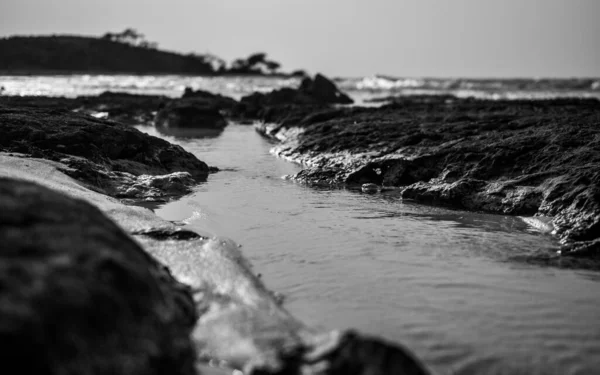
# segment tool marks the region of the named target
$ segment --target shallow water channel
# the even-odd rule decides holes
[[[272,144],[247,125],[230,124],[221,134],[203,138],[178,138],[158,134],[154,128],[139,126],[141,130],[179,144],[202,160],[223,170],[213,175],[192,194],[156,209],[158,215],[169,220],[182,221],[201,233],[229,237],[243,245],[243,252],[270,288],[285,295],[286,307],[295,315],[309,324],[331,328],[352,328],[402,343],[416,353],[431,369],[440,374],[600,374],[600,273],[552,268],[515,261],[515,257],[530,255],[539,251],[555,251],[558,245],[552,237],[535,231],[518,218],[456,211],[404,202],[394,193],[367,195],[358,191],[314,189],[284,180],[281,176],[299,171],[301,167],[269,155]]]

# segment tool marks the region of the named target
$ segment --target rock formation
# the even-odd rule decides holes
[[[331,185],[358,185],[368,183],[401,188],[403,198],[426,203],[494,213],[517,215],[538,215],[552,217],[555,233],[565,245],[562,254],[599,256],[600,212],[600,102],[596,100],[568,99],[529,101],[494,101],[440,97],[405,97],[392,104],[377,108],[321,109],[318,113],[309,108],[297,108],[293,116],[284,112],[270,112],[269,122],[257,125],[260,132],[281,142],[274,150],[277,155],[306,165],[307,169],[292,177],[298,181]]]
[[[0,344],[6,369],[14,369],[27,374],[172,374],[195,375],[196,350],[191,335],[197,316],[191,289],[175,280],[168,270],[150,256],[124,232],[92,205],[82,200],[71,198],[31,182],[0,177],[0,295]]]
[[[196,183],[206,180],[210,169],[207,165],[185,150],[164,140],[150,136],[130,127],[112,121],[102,120],[60,109],[50,109],[26,107],[0,107],[0,151],[19,153],[62,162],[65,166],[64,172],[78,179],[97,191],[113,196],[149,200],[159,200],[185,193]]]

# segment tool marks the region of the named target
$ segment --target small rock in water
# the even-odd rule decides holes
[[[366,183],[361,186],[361,188],[362,192],[367,193],[377,193],[380,189],[381,188],[377,185],[373,183]]]

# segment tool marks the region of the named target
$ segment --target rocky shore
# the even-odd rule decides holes
[[[187,117],[202,119],[205,112],[210,114],[200,127],[216,127],[212,120],[227,115],[226,100],[201,93],[188,93],[188,98],[172,101],[160,98],[135,98],[127,95],[122,102],[111,93],[94,99],[84,99],[0,98],[0,243],[0,322],[0,343],[10,365],[17,366],[27,373],[136,374],[205,374],[230,373],[236,369],[246,373],[299,374],[385,374],[389,373],[428,374],[427,370],[404,347],[354,333],[311,329],[293,317],[255,275],[236,244],[226,239],[209,239],[155,216],[150,210],[129,203],[162,201],[184,195],[216,170],[179,147],[113,120],[113,111],[99,118],[87,115],[100,108],[94,106],[106,100],[119,109],[116,116],[151,116],[154,121],[162,110],[169,119],[183,116],[181,120],[156,125],[184,129]],[[182,105],[194,109],[181,111]]]
[[[451,96],[414,96],[385,98],[389,102],[377,108],[347,107],[353,101],[324,76],[318,75],[313,78],[305,78],[297,89],[286,88],[267,93],[255,93],[238,100],[207,92],[187,89],[180,99],[107,92],[99,96],[74,98],[0,97],[0,104],[10,108],[21,107],[31,111],[30,120],[52,111],[48,118],[59,122],[61,111],[67,110],[124,123],[152,124],[163,134],[186,137],[193,136],[218,135],[230,120],[249,123],[257,122],[256,130],[280,143],[273,150],[276,155],[305,165],[306,169],[290,179],[304,183],[361,188],[367,193],[396,188],[404,198],[424,203],[477,211],[533,217],[557,236],[563,244],[561,255],[599,258],[600,208],[598,167],[600,163],[599,129],[600,105],[596,99],[520,100],[489,100],[461,99]],[[141,168],[118,167],[122,157],[110,154],[94,159],[94,166],[75,157],[85,156],[72,145],[63,150],[69,139],[45,141],[35,138],[44,132],[12,133],[5,131],[8,135],[0,143],[4,150],[44,155],[54,160],[65,159],[89,185],[99,191],[126,198],[162,201],[189,192],[191,185],[204,179],[209,170],[206,166],[188,165],[151,171],[154,177],[148,178],[148,165]],[[186,163],[179,155],[182,150],[160,150],[161,155]],[[120,137],[130,137],[135,131],[125,127]],[[147,154],[134,158],[150,160]],[[101,119],[87,119],[92,122],[103,123]],[[120,160],[116,165],[109,158]]]
[[[596,100],[573,99],[504,101],[465,99],[443,96],[397,97],[393,102],[378,108],[353,108],[309,107],[297,104],[287,108],[276,106],[261,110],[263,122],[255,127],[261,133],[280,142],[273,151],[276,155],[305,165],[306,169],[289,178],[303,183],[353,187],[376,187],[368,190],[398,188],[403,198],[425,203],[493,213],[539,217],[543,221],[551,221],[553,231],[564,245],[562,255],[600,258],[600,102]]]
[[[163,202],[187,194],[217,171],[178,146],[140,132],[126,124],[152,124],[162,133],[180,136],[222,131],[230,120],[253,123],[258,132],[276,141],[273,153],[307,167],[289,179],[302,183],[342,187],[373,193],[393,189],[408,200],[463,209],[521,216],[548,226],[563,244],[561,256],[600,260],[600,104],[597,100],[491,101],[439,96],[399,97],[378,108],[348,107],[352,100],[321,75],[303,81],[299,88],[247,95],[239,101],[203,91],[186,90],[180,99],[113,93],[78,98],[0,97],[0,241],[5,245],[0,252],[0,322],[0,343],[9,343],[4,351],[15,366],[27,364],[26,372],[128,373],[226,373],[235,369],[260,373],[382,374],[387,373],[427,374],[427,370],[403,347],[349,332],[315,330],[294,318],[256,276],[237,245],[230,240],[205,238],[180,226],[157,218],[151,211],[129,203]],[[27,361],[25,354],[45,352],[44,361]]]

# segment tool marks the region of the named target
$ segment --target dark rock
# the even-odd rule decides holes
[[[149,228],[147,229],[134,231],[132,234],[137,235],[142,235],[150,237],[157,240],[185,240],[198,239],[203,237],[196,233],[191,231],[179,228]]]
[[[115,121],[132,125],[147,124],[151,124],[155,114],[159,107],[169,100],[163,96],[141,95],[107,91],[97,96],[80,97],[76,100],[82,102],[80,106],[77,110],[90,114],[105,114],[106,118]]]
[[[563,243],[592,241],[588,247],[578,243],[577,247],[586,251],[564,251],[563,254],[600,254],[594,242],[600,235],[600,104],[598,100],[575,99],[499,101],[437,97],[398,98],[395,103],[378,108],[338,108],[335,113],[325,110],[312,121],[307,121],[309,115],[301,111],[294,116],[276,115],[277,124],[258,124],[257,131],[281,142],[273,150],[276,155],[307,165],[306,169],[292,178],[302,182],[335,185],[360,185],[370,183],[382,186],[402,187],[402,197],[426,203],[511,215],[540,215],[552,217],[556,234]]]
[[[202,90],[197,90],[195,91],[187,86],[182,96],[183,99],[188,99],[193,98],[196,102],[205,104],[221,110],[230,110],[239,103],[232,98]]]
[[[397,374],[424,375],[430,374],[421,363],[404,348],[395,344],[391,344],[379,339],[360,336],[355,332],[351,331],[347,331],[342,337],[339,345],[333,353],[331,363],[327,374],[332,375],[338,375]]]
[[[4,104],[9,107],[31,107],[61,110],[70,110],[100,118],[104,118],[131,125],[146,124],[151,124],[158,108],[170,99],[162,96],[139,95],[117,92],[108,92],[108,91],[96,96],[82,96],[75,98],[30,96],[8,96],[0,98],[0,105]]]
[[[168,270],[151,257],[95,207],[81,200],[71,198],[30,182],[0,178],[0,296],[0,344],[4,365],[28,374],[180,374],[195,375],[195,350],[191,335],[197,316],[191,290],[174,279]]]
[[[309,78],[305,78],[297,89],[287,88],[278,89],[268,93],[256,93],[243,97],[240,102],[232,111],[234,118],[245,120],[250,119],[265,121],[269,122],[287,115],[292,112],[297,116],[306,117],[315,112],[325,112],[329,111],[332,104],[352,104],[352,99],[338,89],[333,82],[318,73],[314,79]]]
[[[150,136],[130,127],[118,123],[98,119],[64,110],[26,107],[8,108],[0,106],[0,150],[28,154],[34,157],[60,161],[65,165],[63,171],[97,191],[114,196],[142,199],[156,199],[184,194],[196,183],[205,180],[209,172],[208,166],[180,147],[158,138]]]
[[[406,360],[412,355],[402,346],[350,333],[346,335],[308,327],[291,315],[281,304],[281,295],[267,289],[233,241],[216,238],[208,239],[159,219],[148,210],[133,206],[126,206],[106,196],[89,191],[56,169],[56,162],[1,156],[0,176],[19,176],[92,201],[124,228],[134,235],[137,243],[169,268],[158,265],[122,232],[86,203],[52,192],[28,182],[0,179],[0,241],[4,244],[24,244],[29,246],[17,253],[10,247],[1,247],[0,255],[0,335],[8,331],[10,341],[1,335],[0,345],[11,345],[7,365],[25,363],[19,367],[27,373],[176,373],[188,373],[189,363],[189,327],[195,323],[192,335],[198,358],[197,367],[205,374],[222,373],[241,369],[244,373],[277,374],[320,373],[338,375],[349,367],[359,374],[388,374],[394,367],[426,375],[424,368]],[[29,190],[15,195],[12,188],[3,190],[3,180],[42,190],[42,199],[29,199]],[[23,304],[33,297],[43,305],[34,312],[14,307],[19,293],[24,293]],[[13,317],[25,316],[36,323],[27,335],[18,335],[25,325],[12,324],[15,320],[1,319],[9,315]],[[114,306],[108,298],[77,298],[84,293],[106,293],[124,298]],[[156,282],[164,293],[158,302],[144,288],[155,289]],[[170,333],[180,326],[186,336],[173,344]],[[51,360],[50,366],[70,367],[63,371],[44,369]],[[62,347],[72,350],[63,357],[55,358],[57,349],[62,354]],[[191,289],[174,281],[171,275],[189,284]],[[206,363],[223,365],[222,369],[209,368]],[[73,324],[63,328],[73,311]],[[38,330],[51,330],[38,340]],[[58,309],[61,315],[56,319],[53,309]],[[5,272],[5,263],[15,267]],[[157,327],[150,331],[144,330],[155,323]],[[102,336],[91,342],[100,329]],[[150,282],[144,278],[145,269],[150,276]],[[177,356],[178,361],[172,362],[170,355]],[[148,366],[154,366],[153,371],[146,371]],[[122,311],[130,311],[121,319]],[[157,314],[162,320],[154,322]],[[164,339],[157,343],[155,337]]]
[[[307,72],[303,70],[295,70],[290,73],[290,76],[295,77],[303,77],[301,78],[307,77],[309,76]]]
[[[332,81],[320,74],[317,74],[314,79],[306,78],[300,84],[299,91],[315,99],[320,103],[337,104],[352,104],[353,100],[348,96],[340,91]]]
[[[361,191],[369,194],[376,193],[381,189],[379,185],[372,183],[366,183],[361,186]]]
[[[221,129],[225,127],[227,123],[225,119],[216,106],[192,99],[178,100],[172,101],[159,110],[155,119],[155,126],[158,128],[186,128],[209,129]]]

